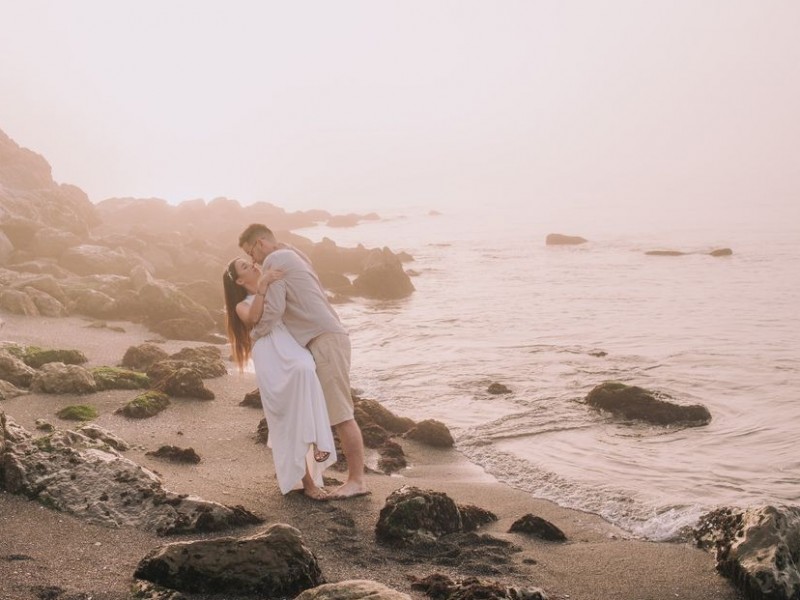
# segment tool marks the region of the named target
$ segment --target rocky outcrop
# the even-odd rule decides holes
[[[529,513],[514,522],[509,529],[509,533],[522,533],[543,539],[549,541],[566,541],[566,536],[557,526],[542,518]]]
[[[36,438],[0,412],[0,487],[11,493],[24,495],[49,507],[76,515],[90,522],[111,527],[132,526],[164,535],[179,533],[219,531],[230,527],[261,522],[256,516],[241,507],[229,507],[192,496],[180,495],[164,489],[158,477],[150,471],[121,456],[117,450],[100,436],[95,439],[79,431],[56,431]]]
[[[294,600],[411,600],[411,597],[377,582],[369,580],[347,580],[335,583],[321,585],[307,590],[297,596]]]
[[[716,567],[723,575],[729,578],[750,598],[761,600],[797,600],[800,596],[800,506],[761,506],[744,509],[736,508],[721,508],[704,515],[693,533],[699,547],[713,547],[715,551]]]
[[[409,277],[405,272],[399,259],[388,247],[382,250],[374,249],[368,255],[360,273],[353,282],[354,293],[374,299],[398,299],[408,297],[415,289]]]
[[[546,245],[579,245],[587,242],[588,240],[579,236],[574,236],[552,233],[547,235],[545,241]]]
[[[606,382],[597,386],[590,391],[585,400],[588,405],[594,408],[610,412],[614,415],[626,419],[639,420],[659,425],[673,425],[700,426],[708,424],[711,420],[711,415],[707,408],[701,405],[681,405],[662,398],[672,398],[664,393],[657,394],[636,386],[630,386],[617,382]]]
[[[271,526],[261,533],[241,538],[230,537],[168,544],[154,550],[141,560],[133,576],[176,590],[193,593],[210,593],[236,595],[253,595],[267,599],[291,598],[308,589],[325,583],[317,559],[304,542],[299,531],[291,526],[279,523]]]

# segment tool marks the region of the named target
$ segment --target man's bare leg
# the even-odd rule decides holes
[[[363,495],[368,493],[364,479],[364,449],[363,440],[360,428],[354,418],[335,425],[335,430],[339,437],[343,452],[348,462],[348,480],[330,495],[330,499],[340,499]]]

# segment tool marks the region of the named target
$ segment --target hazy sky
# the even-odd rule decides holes
[[[410,204],[442,209],[472,203],[492,206],[558,203],[703,208],[800,205],[800,1],[741,0],[355,1],[0,0],[0,130],[49,159],[56,181],[78,184],[95,202],[111,196],[161,197],[171,201],[228,196],[246,203],[262,199],[292,209],[360,210]]]

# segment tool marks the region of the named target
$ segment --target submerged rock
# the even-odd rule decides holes
[[[353,282],[353,288],[355,293],[366,297],[378,299],[396,299],[408,297],[415,289],[414,285],[403,269],[401,261],[391,250],[386,247],[382,250],[374,249],[368,254],[360,273]]]
[[[487,387],[487,392],[494,395],[507,394],[513,393],[511,392],[513,391],[503,384],[497,382],[493,382]]]
[[[237,594],[256,595],[260,598],[271,599],[291,598],[303,591],[325,583],[317,559],[304,542],[299,531],[291,526],[278,523],[255,535],[238,538],[230,537],[168,544],[154,550],[142,559],[133,576],[180,591],[195,593]]]
[[[579,245],[587,242],[588,240],[579,236],[574,236],[552,233],[547,235],[545,241],[546,245]]]
[[[707,408],[701,405],[681,405],[658,398],[654,393],[637,386],[630,386],[617,382],[605,382],[592,389],[586,397],[586,403],[593,408],[608,411],[615,415],[628,419],[640,420],[659,425],[681,424],[691,426],[700,426],[708,424],[711,420],[711,415]],[[659,394],[660,396],[671,399],[667,394]]]
[[[744,509],[736,508],[722,508],[703,515],[693,533],[699,547],[715,547],[716,568],[725,576],[731,579],[750,598],[769,600],[797,600],[800,596],[800,506],[761,506]]]

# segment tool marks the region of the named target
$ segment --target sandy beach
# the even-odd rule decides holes
[[[287,523],[299,529],[317,558],[327,582],[369,578],[420,599],[425,596],[410,587],[412,578],[439,572],[456,579],[472,576],[516,586],[543,588],[551,599],[592,600],[663,600],[677,598],[732,600],[743,598],[714,568],[713,555],[683,543],[654,543],[634,539],[596,516],[563,508],[503,485],[463,458],[457,449],[438,450],[407,440],[399,440],[411,465],[392,477],[371,471],[367,478],[372,495],[345,501],[316,503],[297,494],[279,495],[268,449],[255,441],[256,426],[263,415],[259,409],[238,406],[245,394],[256,386],[253,374],[239,374],[232,370],[226,377],[205,380],[217,399],[209,401],[175,398],[168,409],[151,419],[130,420],[113,412],[137,394],[133,391],[106,391],[84,396],[29,394],[0,402],[0,410],[31,432],[37,419],[44,419],[63,429],[75,428],[75,423],[61,420],[54,414],[66,405],[82,403],[94,405],[100,416],[93,422],[113,432],[133,446],[124,456],[160,474],[167,489],[230,505],[241,505],[266,520],[264,524],[240,528],[204,537],[245,536],[274,523]],[[203,536],[159,536],[130,528],[111,529],[87,523],[76,517],[48,509],[29,499],[0,492],[0,598],[7,600],[46,598],[111,600],[130,598],[133,573],[142,556],[161,544]],[[472,504],[493,511],[500,519],[479,530],[517,546],[506,563],[493,564],[491,559],[459,565],[435,564],[376,544],[374,527],[388,494],[405,485],[444,492],[460,504]],[[158,337],[141,326],[125,322],[108,323],[111,327],[91,327],[92,321],[77,317],[56,319],[3,314],[0,339],[27,345],[81,349],[89,359],[87,366],[118,365],[127,348]],[[521,534],[507,533],[511,523],[529,512],[556,524],[568,537],[567,543],[544,542]],[[144,454],[166,444],[194,448],[203,460],[197,465],[174,464]],[[167,353],[200,344],[191,342],[161,341]],[[368,450],[368,465],[375,468],[377,455]],[[330,477],[341,479],[343,474],[330,470]]]

